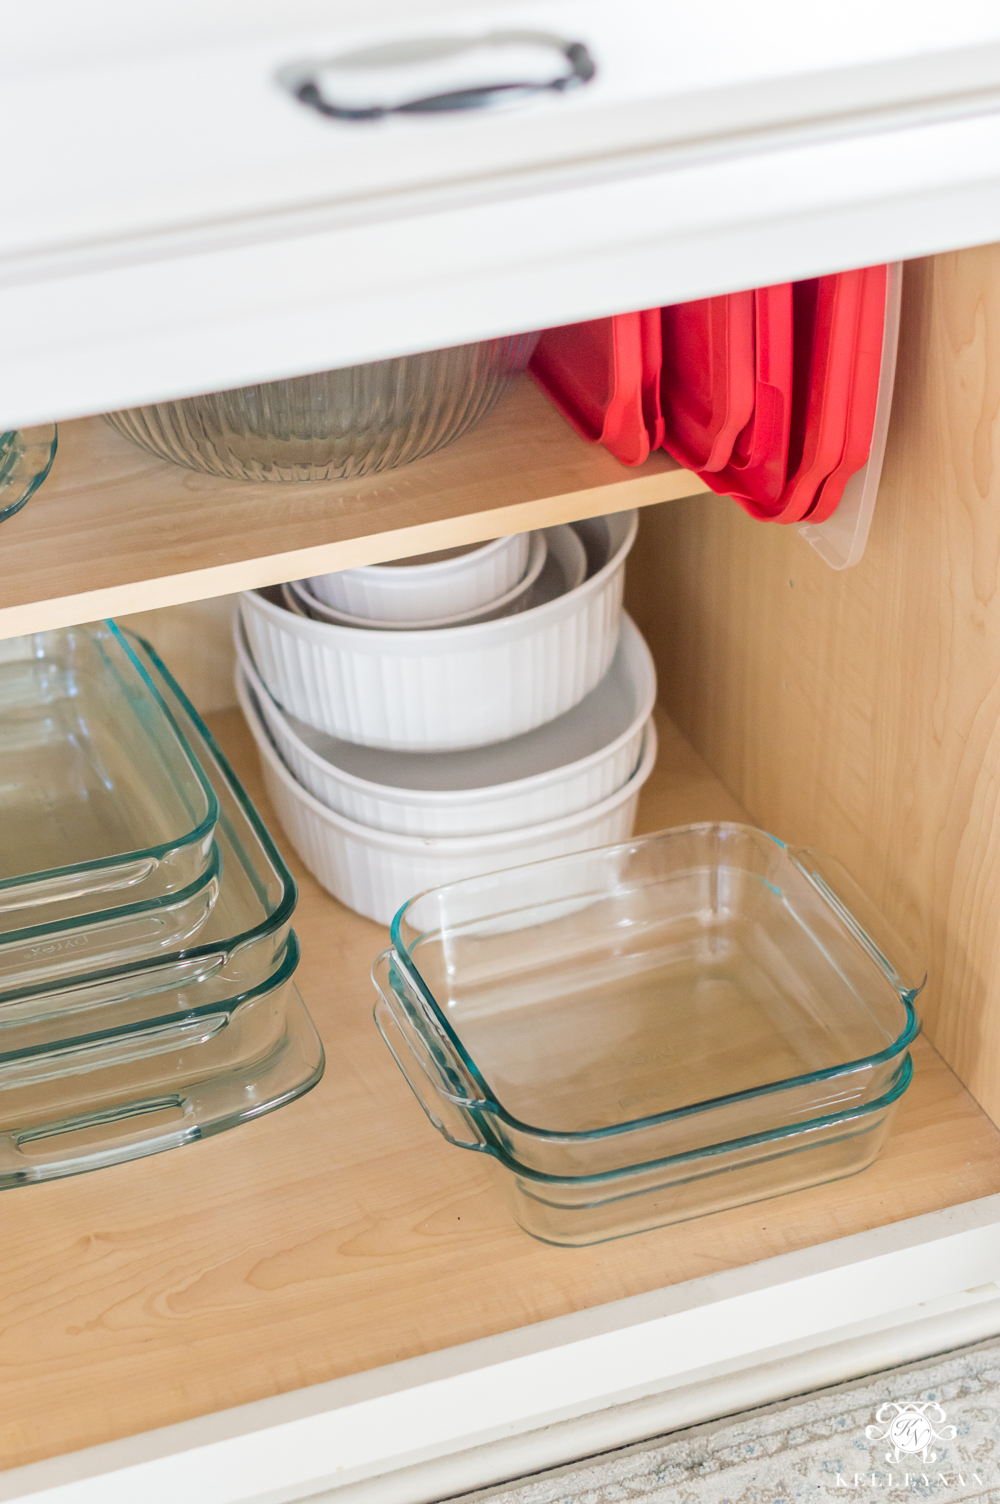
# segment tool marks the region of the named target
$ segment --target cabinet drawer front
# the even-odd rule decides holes
[[[547,169],[580,170],[602,161],[620,173],[630,154],[779,127],[801,132],[804,124],[966,96],[1000,87],[1000,18],[995,8],[974,0],[915,14],[912,8],[847,0],[805,26],[796,0],[772,0],[763,8],[716,0],[680,11],[646,0],[607,7],[598,0],[544,0],[402,7],[382,0],[363,9],[348,4],[208,3],[135,10],[110,0],[82,10],[63,0],[15,13],[5,25],[0,133],[19,148],[5,162],[6,197],[17,212],[2,216],[0,256],[31,255],[47,250],[326,206],[368,212],[376,200],[450,190],[473,200],[510,192],[509,176]],[[362,121],[325,118],[278,80],[283,70],[406,41],[432,49],[444,39],[508,39],[508,43],[461,53],[442,65],[444,86],[532,71],[532,54],[548,37],[586,44],[597,71],[584,87],[517,96],[518,108],[441,110]],[[407,54],[405,63],[341,68],[330,85],[335,94],[358,75],[352,91],[405,99],[410,69],[417,95],[435,69]]]

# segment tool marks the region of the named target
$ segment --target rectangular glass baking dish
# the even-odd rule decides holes
[[[33,925],[49,925],[183,892],[203,878],[212,863],[212,836],[219,812],[217,797],[152,680],[116,624],[105,622],[62,630],[38,633],[0,643],[0,854],[0,936]]]
[[[322,1078],[324,1049],[293,981],[299,951],[292,932],[279,969],[226,1007],[204,1006],[175,1011],[107,1034],[68,1041],[47,1050],[0,1055],[0,1190],[66,1176],[179,1147],[218,1134],[278,1108],[306,1093]]]
[[[218,900],[201,944],[152,964],[135,965],[0,1003],[0,1189],[66,1176],[167,1150],[222,1132],[295,1100],[318,1082],[325,1066],[322,1045],[293,981],[300,950],[289,924],[296,897],[294,882],[250,801],[203,723],[151,649],[136,638],[131,644],[198,754],[220,803],[219,842],[224,867]]]
[[[919,1029],[914,1004],[926,973],[836,861],[797,850],[752,827],[724,824],[685,827],[623,844],[451,884],[411,900],[392,921],[393,949],[376,962],[380,1026],[406,1045],[406,1073],[446,1134],[531,1174],[560,1178],[614,1174],[685,1155],[715,1154],[725,1145],[859,1112],[892,1095],[909,1068],[905,1051]]]
[[[150,646],[131,636],[128,645],[164,699],[204,773],[220,810],[215,835],[222,867],[217,901],[191,944],[164,946],[157,954],[79,969],[69,976],[0,990],[0,1064],[11,1051],[35,1049],[94,1032],[124,1028],[159,1016],[209,1004],[225,1007],[263,983],[283,964],[297,893],[294,880],[270,835],[205,724]]]

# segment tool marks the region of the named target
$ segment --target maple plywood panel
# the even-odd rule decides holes
[[[787,839],[828,849],[841,858],[927,958],[931,977],[924,1004],[927,1033],[994,1120],[1000,1120],[1000,367],[1000,247],[982,247],[911,264],[906,268],[900,359],[888,451],[868,550],[859,567],[839,573],[829,570],[790,528],[755,523],[724,498],[695,498],[646,514],[629,571],[630,607],[655,646],[664,703],[709,764],[761,824]]]
[[[234,706],[236,702],[234,675],[236,660],[233,632],[238,596],[231,595],[116,617],[119,624],[149,641],[162,659],[170,664],[172,673],[200,713],[205,714]]]
[[[0,1235],[0,1467],[14,1466],[564,1314],[1000,1191],[1000,1136],[928,1044],[918,1041],[916,1083],[902,1102],[884,1155],[868,1172],[843,1182],[584,1250],[557,1249],[534,1241],[514,1227],[481,1157],[449,1146],[427,1123],[374,1027],[369,966],[386,942],[386,930],[345,912],[291,860],[302,887],[296,926],[302,941],[301,990],[324,1038],[328,1060],[326,1077],[308,1097],[260,1121],[181,1150],[72,1179],[4,1193]],[[643,794],[639,820],[644,830],[699,819],[742,818],[741,808],[671,725],[661,721],[659,766]],[[225,712],[211,722],[273,829],[252,746],[237,712]]]
[[[217,596],[321,572],[390,559],[692,494],[703,485],[661,452],[633,470],[580,439],[526,375],[497,409],[459,441],[408,466],[350,481],[281,484],[235,481],[194,472],[147,454],[95,416],[60,425],[59,451],[50,476],[25,508],[2,525],[3,570],[0,574],[0,637]]]

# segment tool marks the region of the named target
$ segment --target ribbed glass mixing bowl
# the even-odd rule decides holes
[[[404,465],[452,442],[482,419],[505,394],[512,378],[525,369],[538,335],[523,334],[106,414],[107,421],[130,440],[169,461],[207,473],[245,480],[300,481],[351,478]]]

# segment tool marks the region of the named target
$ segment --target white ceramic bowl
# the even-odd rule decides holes
[[[436,840],[375,830],[328,809],[296,781],[278,756],[245,681],[237,680],[240,703],[258,747],[265,784],[278,818],[299,856],[324,888],[349,908],[386,925],[402,904],[425,889],[507,867],[623,841],[632,833],[639,794],[655,763],[657,744],[653,719],[646,722],[640,766],[624,786],[599,804],[561,819],[494,834]]]
[[[299,783],[327,807],[355,821],[383,831],[436,838],[475,835],[513,829],[563,817],[602,802],[627,782],[639,762],[644,728],[656,700],[656,675],[652,656],[636,626],[625,615],[615,656],[601,683],[574,708],[549,723],[512,740],[475,749],[441,753],[409,753],[366,748],[332,738],[288,717],[277,707],[257,675],[237,626],[236,643],[239,667],[280,757]]]
[[[359,618],[417,626],[438,618],[455,616],[491,604],[521,581],[529,562],[529,533],[520,533],[492,540],[483,544],[382,564],[313,576],[306,582],[318,600],[338,611]]]
[[[445,628],[513,613],[527,606],[533,589],[545,565],[548,550],[547,536],[555,530],[550,529],[523,535],[530,540],[527,567],[521,579],[507,592],[495,600],[455,614],[422,621],[419,625],[421,630]],[[394,620],[352,615],[328,605],[313,592],[310,579],[290,581],[282,590],[294,597],[296,606],[304,608],[305,614],[313,619],[372,630],[410,630],[414,624]],[[572,529],[567,527],[560,530],[572,535],[580,549],[583,560],[580,580],[586,572],[586,556],[582,544]]]
[[[617,646],[625,561],[636,535],[637,513],[616,513],[606,518],[610,556],[604,566],[573,591],[516,615],[445,630],[377,632],[313,621],[296,615],[256,590],[241,595],[240,611],[253,661],[272,698],[289,714],[344,741],[399,750],[430,751],[479,746],[517,736],[554,719],[580,702],[603,677]]]

